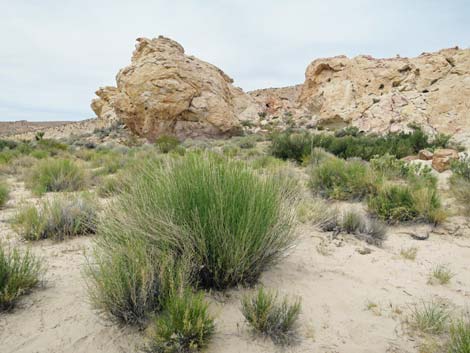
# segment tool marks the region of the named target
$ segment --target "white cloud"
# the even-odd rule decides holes
[[[187,52],[218,66],[235,79],[235,84],[246,89],[288,85],[302,82],[305,68],[314,58],[343,54],[352,55],[365,54],[384,57],[398,54],[411,56],[445,47],[457,45],[468,47],[470,35],[470,6],[467,1],[377,1],[369,0],[289,1],[273,0],[251,1],[245,0],[155,1],[95,1],[19,0],[13,1],[0,0],[0,120],[56,120],[89,118],[94,114],[88,106],[98,86],[114,84],[114,77],[118,70],[129,63],[135,38],[142,36],[153,37],[162,34],[181,42]]]

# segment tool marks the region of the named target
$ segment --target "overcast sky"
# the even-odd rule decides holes
[[[222,69],[235,80],[235,84],[246,90],[303,83],[306,66],[315,58],[345,54],[349,56],[370,54],[376,57],[403,56],[416,56],[423,52],[457,45],[467,49],[470,45],[470,0],[309,0],[235,0],[163,1],[75,0],[28,0],[0,0],[0,121],[17,120],[77,120],[89,118],[94,115],[89,106],[98,86],[114,85],[117,71],[128,64],[137,37],[154,37],[162,34],[180,42],[188,53],[214,64]]]

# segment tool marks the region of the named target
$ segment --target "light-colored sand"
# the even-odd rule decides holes
[[[434,298],[442,298],[462,309],[470,300],[470,237],[468,220],[451,218],[448,229],[457,229],[460,236],[449,236],[446,229],[441,230],[442,234],[432,233],[428,240],[418,241],[403,233],[407,228],[392,228],[383,249],[367,246],[373,252],[363,256],[356,250],[366,247],[364,243],[350,237],[342,237],[332,240],[328,234],[318,232],[308,225],[299,226],[300,240],[284,260],[262,276],[261,283],[267,287],[278,289],[284,294],[301,296],[303,305],[300,323],[298,343],[288,348],[274,346],[270,341],[254,337],[243,322],[239,307],[239,299],[248,289],[232,290],[224,295],[210,296],[211,309],[217,316],[217,332],[207,351],[211,353],[305,352],[346,353],[417,352],[420,338],[409,333],[404,323],[411,304]],[[88,301],[82,273],[85,261],[84,254],[90,248],[92,239],[87,236],[58,243],[43,241],[31,245],[34,252],[47,260],[48,268],[43,287],[24,297],[12,312],[0,314],[0,353],[99,352],[136,352],[143,341],[142,333],[115,324],[95,312]],[[7,223],[21,199],[32,197],[24,189],[21,183],[14,183],[13,199],[5,210],[0,211],[0,237],[21,246],[25,246]],[[455,275],[450,284],[444,286],[427,284],[429,274],[434,265],[448,263]],[[412,246],[418,247],[417,259],[413,261],[402,259],[400,249]],[[367,302],[377,303],[378,307],[371,310],[367,309]]]

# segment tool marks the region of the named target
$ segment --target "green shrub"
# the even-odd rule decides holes
[[[263,288],[260,288],[255,295],[247,295],[242,298],[241,303],[241,310],[243,315],[250,326],[258,333],[269,336],[276,343],[288,343],[295,333],[295,327],[301,308],[301,304],[298,298],[294,303],[290,304],[287,297],[280,301],[276,292],[265,291]]]
[[[377,187],[378,180],[367,165],[360,161],[354,160],[346,161],[336,158],[330,158],[321,163],[319,166],[312,168],[310,176],[310,186],[321,195],[329,198],[341,200],[356,199],[362,199],[367,195],[374,192]]]
[[[36,166],[33,169],[28,181],[28,185],[35,193],[40,194],[47,192],[70,191],[76,191],[82,189],[85,183],[85,176],[83,170],[73,161],[66,159],[46,159],[38,162]]]
[[[381,188],[377,194],[370,197],[368,203],[369,211],[381,219],[390,223],[412,221],[423,221],[431,223],[440,223],[445,218],[437,192],[434,188],[424,187],[414,189],[408,186],[396,185],[388,185]]]
[[[454,196],[457,200],[463,207],[464,213],[466,215],[470,215],[470,180],[458,175],[453,175],[450,179],[451,191]]]
[[[453,322],[450,326],[450,338],[448,346],[448,353],[470,353],[470,320],[466,317]]]
[[[155,144],[161,153],[167,153],[176,148],[180,143],[179,139],[174,136],[164,135],[163,135],[156,139]]]
[[[22,295],[27,293],[39,283],[40,277],[44,269],[40,260],[33,256],[29,250],[25,251],[22,255],[16,248],[10,251],[6,251],[0,243],[0,310],[7,310],[12,308],[18,298]]]
[[[257,176],[246,164],[228,160],[217,154],[189,153],[183,157],[175,159],[168,157],[165,161],[149,159],[141,161],[131,172],[132,180],[126,180],[121,192],[105,211],[98,228],[94,259],[96,265],[90,266],[92,296],[102,309],[125,321],[140,321],[148,311],[154,310],[161,299],[158,290],[160,283],[172,279],[169,275],[159,275],[167,258],[185,258],[188,263],[185,273],[191,274],[191,282],[197,285],[219,289],[256,281],[263,270],[277,260],[293,242],[294,210],[294,198],[282,179],[272,176]],[[128,279],[128,273],[132,274],[132,280]]]
[[[9,188],[7,184],[5,182],[1,181],[0,184],[0,207],[4,207],[6,204],[9,198]]]
[[[97,191],[98,196],[103,197],[110,197],[119,193],[120,191],[121,186],[121,182],[118,177],[110,176],[107,177],[102,179],[98,186]]]
[[[470,155],[466,154],[460,158],[460,159],[451,163],[451,169],[454,175],[458,176],[467,181],[470,181]]]
[[[27,240],[37,240],[49,238],[56,240],[63,240],[64,238],[95,233],[96,225],[97,212],[92,200],[86,197],[68,197],[58,197],[51,201],[45,201],[37,208],[29,204],[18,211],[13,223],[14,227],[23,238]]]
[[[441,265],[438,265],[432,270],[430,275],[428,281],[429,284],[433,284],[436,282],[442,285],[448,284],[453,277],[454,277],[454,273],[451,271],[447,265]]]
[[[365,226],[365,222],[363,216],[359,213],[357,211],[349,210],[343,214],[341,228],[342,226],[342,230],[349,234],[355,234],[362,230]]]
[[[272,145],[270,151],[273,156],[284,159],[293,159],[300,162],[309,155],[311,150],[316,147],[320,147],[337,156],[345,159],[354,157],[358,157],[365,160],[369,160],[377,155],[383,155],[387,153],[400,158],[417,153],[420,149],[431,148],[435,146],[428,138],[421,129],[416,128],[410,133],[395,133],[384,136],[370,135],[365,135],[354,132],[347,133],[341,136],[335,136],[327,134],[310,134],[306,132],[296,132],[288,131],[276,134],[272,136]]]
[[[164,310],[162,314],[156,317],[150,331],[150,343],[148,348],[149,352],[166,353],[195,352],[205,347],[214,331],[215,326],[214,321],[208,312],[208,305],[206,304],[202,293],[195,294],[188,290],[184,290],[183,293],[176,293],[170,296],[164,304]]]
[[[430,302],[423,302],[419,305],[415,305],[412,309],[410,320],[410,325],[411,327],[424,333],[433,334],[438,334],[442,333],[445,329],[448,323],[450,316],[448,308],[442,303],[432,301]]]

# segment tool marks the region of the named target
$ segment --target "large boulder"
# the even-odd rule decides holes
[[[433,53],[425,53],[415,58],[406,58],[376,59],[369,56],[359,56],[351,59],[345,56],[314,60],[307,68],[303,87],[297,102],[316,116],[321,125],[336,127],[348,125],[356,126],[362,130],[382,133],[407,130],[410,123],[421,125],[429,132],[440,132],[454,134],[470,132],[469,116],[470,112],[469,100],[470,94],[470,49],[461,50],[457,48],[452,48]]]
[[[117,87],[104,87],[97,90],[98,99],[93,100],[91,107],[99,118],[109,121],[121,121],[135,133],[152,141],[159,136],[165,134],[175,135],[180,138],[193,137],[221,137],[236,134],[241,130],[239,117],[253,113],[253,101],[251,97],[232,85],[233,80],[217,67],[191,56],[186,56],[182,46],[173,40],[161,36],[155,39],[139,38],[129,66],[120,70],[116,77]]]
[[[439,149],[434,152],[432,159],[432,166],[435,170],[439,172],[443,172],[449,169],[450,169],[452,161],[458,160],[459,159],[459,155],[457,151],[452,149]]]

